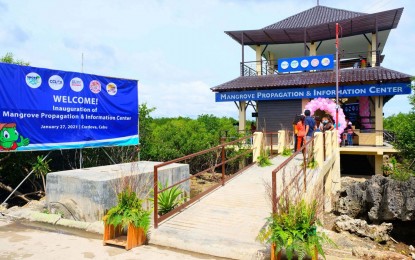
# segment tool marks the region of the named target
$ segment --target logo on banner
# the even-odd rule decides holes
[[[117,92],[117,85],[113,83],[109,83],[108,85],[107,83],[106,89],[109,95],[113,95],[112,96],[116,94]]]
[[[28,86],[32,88],[37,88],[41,86],[42,80],[39,74],[35,73],[36,72],[31,72],[26,75],[26,82]]]
[[[312,67],[317,67],[319,64],[319,60],[317,59],[312,59],[311,64]]]
[[[49,78],[48,83],[51,89],[55,90],[59,90],[63,87],[64,83],[62,78],[58,75],[54,75]]]
[[[81,79],[77,77],[75,78],[73,78],[70,82],[70,86],[72,90],[76,92],[80,92],[83,89],[84,85],[82,79]]]
[[[101,84],[100,82],[96,80],[92,80],[89,85],[89,87],[91,91],[92,92],[96,94],[98,94],[101,90]]]
[[[321,62],[321,64],[325,67],[327,67],[330,63],[330,59],[326,58],[323,58]]]

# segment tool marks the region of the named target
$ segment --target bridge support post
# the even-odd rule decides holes
[[[221,166],[222,172],[222,178],[221,176],[222,182],[222,186],[226,185],[225,184],[225,173],[226,169],[225,164],[224,162],[226,161],[225,154],[225,146],[223,145],[226,141],[226,140],[223,136],[221,139],[222,147],[221,152],[221,156],[222,168]]]
[[[282,154],[285,146],[286,145],[285,143],[286,137],[285,135],[287,134],[285,130],[279,130],[278,133],[278,145],[277,150],[278,148],[278,154]],[[271,138],[272,140],[272,136],[271,134]]]
[[[263,139],[263,133],[261,132],[255,132],[253,136],[253,142],[252,146],[253,152],[253,162],[257,162],[257,159],[260,155]]]
[[[323,133],[319,132],[318,132],[314,134],[316,137],[314,147],[314,158],[316,161],[319,167],[320,167],[323,165],[324,161],[324,146],[323,137]]]

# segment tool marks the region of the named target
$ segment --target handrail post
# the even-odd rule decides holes
[[[323,156],[325,162],[326,159],[326,143],[325,130],[323,133]]]
[[[307,162],[306,158],[307,156],[307,143],[305,140],[305,143],[303,147],[303,167],[304,183],[304,191],[306,191],[307,190],[306,185],[306,174]]]
[[[225,139],[223,138],[221,139],[222,147],[221,153],[222,169],[222,186],[226,185],[225,184],[225,159],[226,161],[225,156],[225,147],[224,142],[225,144]]]
[[[154,197],[153,199],[154,203],[154,228],[157,229],[158,227],[158,167],[156,166],[154,166],[154,185],[153,189]]]
[[[277,210],[276,192],[276,172],[273,171],[272,174],[272,210],[273,214],[276,214]]]

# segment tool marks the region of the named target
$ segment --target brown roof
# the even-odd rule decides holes
[[[337,9],[319,5],[289,17],[278,22],[265,27],[262,29],[278,29],[299,28],[303,28],[315,26],[321,24],[330,23],[342,20],[354,18],[358,16],[367,15],[366,13],[362,13],[344,10],[342,9]]]
[[[283,88],[292,87],[301,87],[313,85],[330,84],[335,85],[335,71],[320,71],[318,72],[307,72],[297,73],[275,74],[260,76],[242,76],[230,81],[211,88],[212,91],[217,92],[234,91],[243,90]],[[381,67],[371,67],[369,68],[360,68],[340,70],[339,83],[358,83],[370,81],[382,81],[383,83],[392,82],[410,82],[412,76],[396,71]]]
[[[398,24],[404,8],[395,9],[371,14],[360,13],[325,7],[321,6],[317,6],[269,26],[256,30],[226,31],[225,33],[241,44],[248,45],[274,44],[297,43],[321,41],[335,38],[335,31],[336,23],[340,23],[342,30],[342,37],[345,37],[375,32],[376,30],[381,31],[388,30],[396,28]]]

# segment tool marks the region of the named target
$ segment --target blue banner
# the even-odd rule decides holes
[[[215,93],[216,102],[240,101],[257,100],[287,100],[292,99],[315,98],[321,97],[324,98],[334,98],[336,95],[336,87],[317,87],[315,88],[297,88],[285,89],[263,90],[232,92],[227,92]],[[410,84],[402,83],[388,83],[384,84],[365,85],[343,86],[339,86],[339,97],[342,98],[347,97],[370,96],[385,96],[405,94],[411,94],[411,89]]]
[[[291,58],[283,58],[278,60],[278,72],[282,73],[285,72],[296,72],[300,71],[321,70],[332,70],[334,67],[334,55],[330,54],[328,55],[310,56]]]
[[[9,151],[46,150],[93,147],[135,145],[139,144],[138,131],[138,100],[137,81],[71,72],[0,63],[0,151]]]

